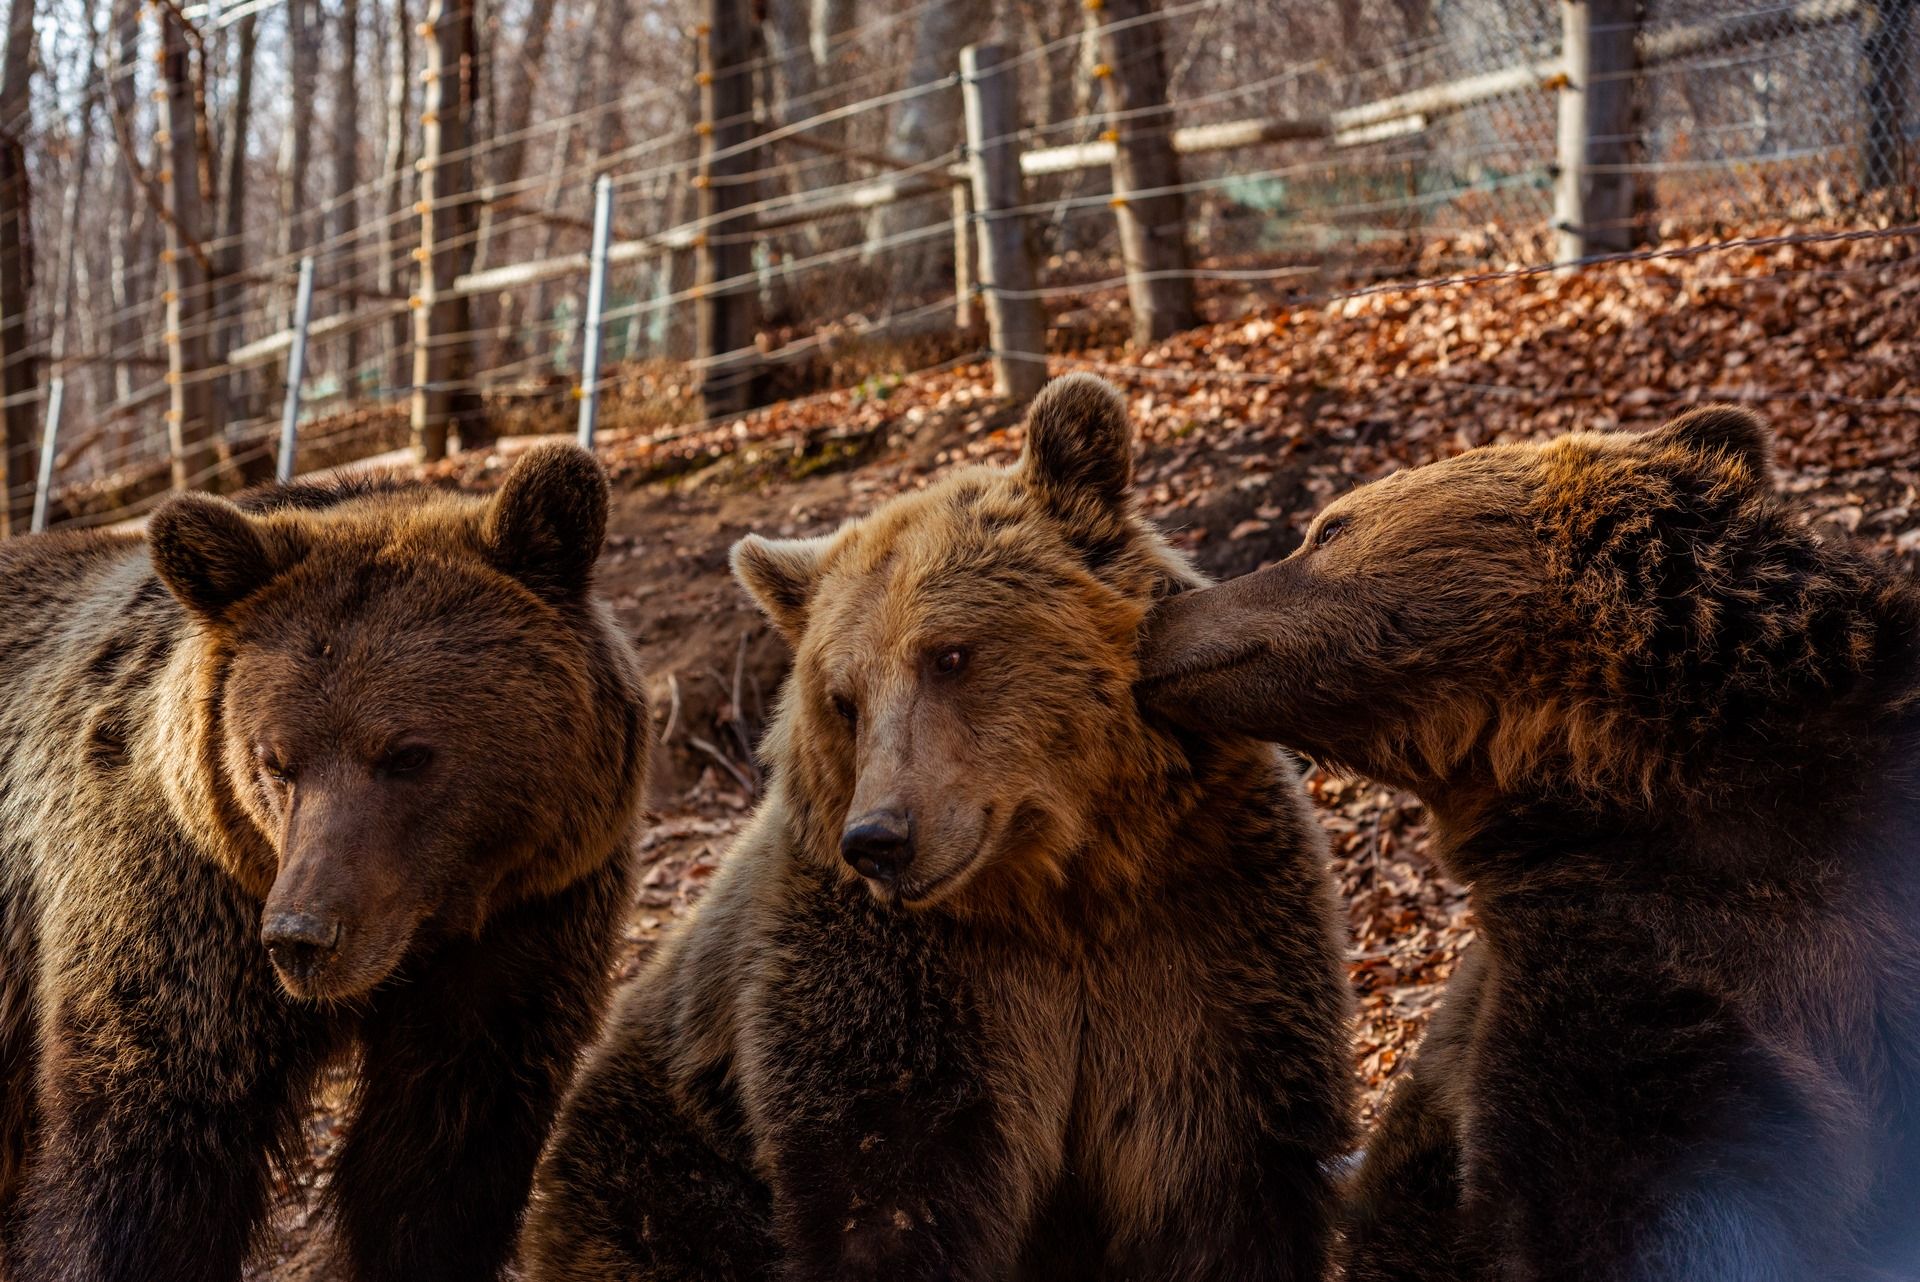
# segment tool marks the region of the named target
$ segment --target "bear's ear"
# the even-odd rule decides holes
[[[1111,384],[1092,374],[1078,373],[1050,382],[1034,400],[1027,416],[1027,438],[1020,465],[1030,482],[1050,498],[1073,500],[1090,499],[1112,510],[1125,505],[1133,480],[1132,433],[1123,396]]]
[[[219,622],[231,608],[269,583],[282,568],[255,520],[227,500],[193,492],[169,499],[149,517],[146,534],[151,561],[162,582],[186,608],[208,621]]]
[[[749,533],[734,545],[729,556],[735,577],[783,634],[796,643],[804,629],[809,602],[815,589],[832,536],[793,540],[770,540]]]
[[[584,596],[603,545],[608,517],[609,485],[604,471],[590,453],[574,445],[557,443],[539,446],[527,452],[510,471],[486,512],[481,533],[493,563],[541,596],[560,602]]]
[[[1689,411],[1643,437],[1646,443],[1657,448],[1677,446],[1701,455],[1716,454],[1730,455],[1744,463],[1758,481],[1770,482],[1772,475],[1773,443],[1770,429],[1759,416],[1746,409],[1729,405],[1713,405]]]

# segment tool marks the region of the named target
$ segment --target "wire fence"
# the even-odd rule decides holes
[[[119,291],[93,288],[65,264],[43,265],[35,296],[34,389],[17,395],[43,412],[59,379],[65,412],[51,457],[50,527],[94,525],[137,517],[180,480],[163,408],[182,383],[209,388],[220,407],[213,462],[183,478],[190,485],[261,482],[275,470],[299,264],[312,259],[314,304],[297,407],[302,471],[405,447],[431,353],[461,354],[431,390],[463,393],[455,437],[571,430],[580,397],[608,394],[599,421],[612,432],[663,440],[712,428],[712,391],[752,384],[754,400],[801,398],[884,372],[996,358],[1057,368],[1127,334],[1130,287],[1168,276],[1191,282],[1204,318],[1566,271],[1567,96],[1617,80],[1630,89],[1610,135],[1590,129],[1578,181],[1622,185],[1631,200],[1583,230],[1596,245],[1621,232],[1637,261],[1865,236],[1909,244],[1920,174],[1920,19],[1911,0],[1808,0],[1733,8],[1703,0],[1651,0],[1630,12],[1626,62],[1570,76],[1563,6],[1546,0],[1331,7],[1182,0],[1126,18],[1089,4],[1079,28],[999,32],[1018,94],[1017,131],[988,139],[965,135],[956,48],[927,55],[930,0],[856,24],[804,55],[769,47],[718,72],[751,80],[748,111],[703,114],[700,91],[717,71],[688,40],[683,84],[649,85],[438,156],[470,167],[469,185],[422,202],[418,144],[379,176],[297,212],[304,236],[280,223],[196,246],[211,260],[239,249],[242,266],[180,292],[158,261],[129,251]],[[1153,270],[1127,260],[1119,207],[1164,194],[1182,198],[1186,265]],[[1113,110],[1108,82],[1147,73],[1143,63],[1099,60],[1120,25],[1153,30],[1167,105]],[[1158,137],[1179,156],[1174,181],[1116,195],[1112,148],[1123,131]],[[996,283],[978,247],[988,217],[1019,219],[1036,265],[1032,289]],[[598,317],[598,378],[583,385],[596,178],[611,179],[613,215]],[[1019,200],[989,211],[970,204],[968,160],[997,143],[1022,153]],[[457,254],[467,320],[454,328],[419,324],[429,252]],[[1047,351],[1007,345],[988,329],[986,301],[1035,301],[1047,317]],[[752,342],[736,347],[701,341],[700,309],[719,296],[752,308]],[[457,208],[474,215],[467,229],[424,245],[421,218]],[[120,78],[149,73],[103,60],[83,91],[105,102]],[[170,368],[169,341],[201,339],[213,355],[202,369]],[[181,17],[163,5],[148,20],[232,24],[235,11]],[[84,182],[84,157],[70,155],[40,178]],[[8,470],[9,502],[33,495],[35,472]],[[1154,369],[1148,378],[1231,379],[1234,371]],[[744,270],[716,276],[709,254],[744,250]],[[1823,229],[1755,238],[1749,229],[1799,223]],[[530,158],[512,175],[498,163],[514,147]],[[169,334],[168,301],[194,318]],[[1621,253],[1589,253],[1576,262],[1624,262]],[[626,122],[611,146],[601,126]],[[1617,35],[1602,21],[1582,38]]]

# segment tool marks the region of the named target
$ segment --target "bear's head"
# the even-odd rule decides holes
[[[147,530],[152,561],[161,579],[196,622],[193,729],[180,737],[180,809],[203,818],[209,846],[263,903],[260,933],[283,983],[296,996],[343,998],[367,991],[392,973],[418,936],[475,933],[496,907],[561,890],[617,852],[635,812],[646,760],[645,709],[632,650],[589,588],[607,522],[608,483],[591,456],[568,445],[529,451],[489,501],[423,491],[283,490],[243,507],[206,495],[178,496],[156,511]]]
[[[1146,732],[1132,695],[1137,625],[1154,599],[1202,580],[1133,510],[1131,431],[1120,395],[1098,378],[1074,375],[1049,384],[1031,406],[1023,455],[1014,468],[965,468],[818,539],[779,541],[749,535],[733,549],[735,574],[793,646],[795,660],[765,752],[805,853],[846,878],[860,877],[878,900],[912,909],[1018,904],[1069,881],[1112,876],[1121,856],[1115,831],[1142,809],[1139,793],[1166,748]],[[1100,858],[1075,859],[1098,846]]]
[[[1294,555],[1255,574],[1168,602],[1142,630],[1143,702],[1186,724],[1247,732],[1434,798],[1454,786],[1480,795],[1551,782],[1592,795],[1645,798],[1664,785],[1702,787],[1755,755],[1748,750],[1788,717],[1860,688],[1859,677],[1879,667],[1892,632],[1874,623],[1882,582],[1859,554],[1822,545],[1772,494],[1769,431],[1746,410],[1710,406],[1646,434],[1579,433],[1546,443],[1491,446],[1364,485],[1327,505]]]

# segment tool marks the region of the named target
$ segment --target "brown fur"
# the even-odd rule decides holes
[[[644,703],[631,646],[588,589],[606,518],[606,481],[589,457],[569,447],[530,454],[490,503],[409,489],[292,487],[239,507],[193,495],[156,512],[147,538],[109,533],[0,543],[0,1248],[20,1280],[233,1279],[265,1207],[269,1165],[286,1154],[321,1063],[357,1042],[365,1071],[329,1191],[355,1278],[482,1278],[502,1266],[556,1097],[596,1019],[630,877],[626,852],[646,760]],[[291,918],[331,935],[310,946],[275,934]]]
[[[1416,791],[1432,808],[1441,863],[1470,888],[1480,936],[1368,1152],[1349,1220],[1355,1279],[1479,1278],[1642,1282],[1914,1276],[1920,1262],[1920,784],[1920,593],[1900,575],[1852,549],[1820,542],[1772,493],[1767,430],[1743,410],[1698,410],[1647,436],[1591,435],[1480,450],[1362,488],[1328,505],[1299,553],[1269,570],[1170,602],[1145,629],[1145,700],[1188,724],[1257,733]]]
[[[1116,394],[1094,378],[1056,382],[1033,407],[1026,456],[1016,470],[965,469],[819,541],[740,544],[735,569],[796,646],[795,666],[765,748],[774,784],[698,910],[630,991],[571,1097],[538,1181],[525,1254],[538,1282],[614,1278],[1317,1278],[1324,1263],[1331,1187],[1325,1168],[1350,1135],[1343,965],[1321,842],[1290,772],[1270,751],[1239,739],[1181,741],[1141,721],[1131,694],[1136,624],[1154,599],[1199,579],[1132,510],[1129,430]],[[858,875],[842,856],[843,835],[878,813],[911,827],[913,858],[896,879]]]

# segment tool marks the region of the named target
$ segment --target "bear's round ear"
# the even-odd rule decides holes
[[[154,511],[148,521],[146,535],[152,564],[164,584],[185,607],[206,620],[217,622],[235,605],[270,582],[280,569],[257,523],[230,502],[210,495],[191,493],[171,498]]]
[[[1731,405],[1713,405],[1689,411],[1642,437],[1644,442],[1657,448],[1676,446],[1700,455],[1729,455],[1745,464],[1757,481],[1770,482],[1772,474],[1773,447],[1772,434],[1765,421],[1749,410]]]
[[[553,443],[530,449],[513,467],[487,509],[481,533],[493,563],[539,595],[554,600],[573,600],[585,594],[604,541],[609,508],[609,484],[603,469],[589,452],[573,444]]]
[[[750,534],[737,541],[729,554],[733,574],[762,610],[790,641],[797,641],[805,626],[808,606],[818,582],[832,535],[792,540],[771,540]]]
[[[1027,438],[1020,465],[1030,481],[1046,494],[1073,499],[1090,498],[1111,509],[1124,505],[1133,481],[1132,433],[1123,396],[1113,386],[1095,375],[1079,372],[1050,382],[1035,398],[1027,416]]]

